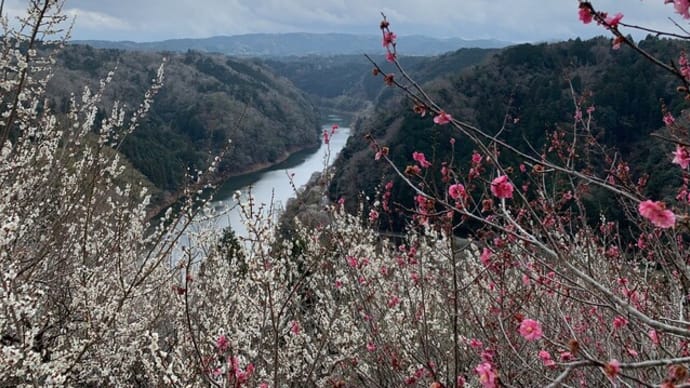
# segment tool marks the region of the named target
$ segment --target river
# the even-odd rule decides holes
[[[238,237],[246,237],[247,233],[234,195],[238,190],[241,194],[240,201],[247,201],[249,193],[254,197],[255,209],[262,205],[267,209],[272,203],[274,208],[282,209],[289,199],[295,196],[293,185],[297,188],[304,186],[309,180],[314,172],[321,172],[326,165],[330,166],[345,145],[350,134],[350,127],[340,126],[343,121],[339,116],[329,115],[327,118],[328,124],[323,125],[322,129],[330,134],[333,124],[339,124],[334,134],[329,135],[329,144],[322,143],[318,150],[309,150],[296,153],[283,162],[264,170],[228,179],[219,189],[212,204],[216,209],[230,208],[231,210],[226,214],[217,218],[215,222],[217,228],[226,228],[230,226],[235,232]]]

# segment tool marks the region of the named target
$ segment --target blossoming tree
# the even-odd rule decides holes
[[[463,259],[463,275],[452,272],[454,286],[472,297],[462,301],[460,295],[450,293],[452,338],[466,346],[465,355],[476,366],[458,365],[459,355],[444,360],[455,368],[457,380],[447,379],[441,383],[461,385],[469,376],[486,388],[504,385],[599,385],[682,386],[687,383],[688,343],[688,298],[690,290],[687,244],[687,194],[680,186],[678,199],[648,199],[643,171],[637,180],[628,165],[598,145],[592,126],[596,107],[582,107],[576,97],[571,128],[553,130],[540,152],[528,153],[500,138],[505,128],[479,128],[450,114],[407,74],[397,60],[396,37],[384,16],[381,27],[388,60],[397,67],[400,77],[376,67],[388,83],[397,86],[411,99],[418,115],[432,114],[434,124],[447,127],[458,141],[471,142],[476,150],[468,167],[449,160],[432,163],[417,151],[413,155],[414,164],[399,170],[389,157],[388,147],[372,139],[377,158],[387,161],[416,193],[416,223],[448,233],[464,223],[473,222],[484,226],[473,233],[473,246],[482,253]],[[625,24],[622,12],[612,16],[595,8],[592,2],[579,1],[579,18],[585,25],[594,21],[613,34],[612,50],[627,46],[679,80],[679,92],[687,96],[689,76],[686,54],[680,52],[678,62],[652,56],[623,33],[624,28],[635,28],[681,39],[690,39],[685,30],[677,24],[680,33],[663,32]],[[603,190],[616,199],[632,230],[619,230],[619,220],[598,219],[587,213],[587,201],[593,189]],[[677,149],[666,163],[679,165],[678,174],[687,177],[687,129],[676,122],[671,111],[664,111],[664,119]],[[438,169],[447,189],[433,191],[421,169]],[[687,1],[668,1],[683,18],[689,18]],[[470,278],[461,279],[472,272],[467,264],[475,260],[478,267]],[[591,162],[598,155],[604,163]]]

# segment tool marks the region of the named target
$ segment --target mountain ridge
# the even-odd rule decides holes
[[[259,57],[281,57],[315,55],[324,56],[348,54],[378,54],[382,52],[380,36],[373,35],[338,33],[312,33],[297,32],[293,33],[257,33],[237,35],[217,36],[205,38],[186,38],[147,42],[92,40],[74,40],[69,43],[90,45],[95,48],[105,48],[135,51],[162,51],[183,52],[190,50],[218,53],[236,56]],[[410,35],[401,37],[398,48],[404,55],[436,55],[464,48],[503,48],[514,43],[491,39],[436,38],[421,35]]]

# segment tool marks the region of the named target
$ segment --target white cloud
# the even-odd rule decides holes
[[[351,0],[81,0],[66,0],[70,13],[79,14],[74,33],[75,39],[126,39],[139,41],[186,37],[202,37],[257,32],[350,32],[376,34],[381,11],[385,11],[399,35],[424,34],[442,37],[483,38],[490,37],[515,41],[539,41],[571,38],[576,36],[587,37],[606,34],[605,30],[595,25],[582,25],[577,16],[578,0],[572,0]],[[621,11],[625,14],[624,21],[675,29],[665,18],[674,15],[673,7],[664,5],[661,0],[630,1],[610,0],[592,0],[599,9],[613,13]],[[7,0],[15,4],[19,0]]]
[[[70,8],[65,10],[65,14],[71,17],[76,17],[76,23],[80,28],[91,29],[120,30],[131,30],[132,26],[128,22],[113,16],[101,12],[76,8]]]

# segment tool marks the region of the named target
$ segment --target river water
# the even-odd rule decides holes
[[[234,196],[237,191],[241,192],[240,201],[246,202],[250,193],[254,199],[255,209],[262,205],[266,210],[272,204],[274,208],[281,209],[287,204],[288,199],[296,196],[293,187],[300,188],[308,182],[313,173],[323,171],[325,166],[330,166],[345,145],[350,134],[350,128],[340,125],[343,121],[339,116],[329,115],[327,119],[328,123],[323,125],[322,129],[330,134],[333,123],[339,126],[329,138],[329,144],[322,143],[318,150],[309,150],[296,153],[283,162],[265,170],[228,179],[219,189],[212,204],[216,209],[231,208],[229,212],[219,217],[215,222],[217,228],[225,228],[229,226],[233,229],[238,237],[247,237],[247,232],[242,221],[242,216]]]

